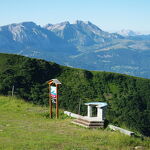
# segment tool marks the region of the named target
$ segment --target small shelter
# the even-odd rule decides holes
[[[89,118],[93,117],[92,112],[92,107],[96,107],[97,109],[97,116],[94,118],[100,121],[104,121],[105,120],[105,116],[106,112],[105,114],[106,110],[107,104],[106,102],[88,102],[90,103],[85,103],[86,106],[87,104],[87,117]]]
[[[85,103],[86,106],[87,104],[87,116],[81,116],[79,115],[76,120],[75,119],[72,123],[82,126],[86,127],[87,128],[104,128],[105,124],[105,116],[106,112],[107,104],[106,102],[88,102],[90,103]],[[93,116],[92,109],[94,107],[98,108],[97,109],[97,113],[96,117]]]

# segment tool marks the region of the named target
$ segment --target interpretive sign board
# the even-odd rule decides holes
[[[52,118],[52,103],[55,103],[56,105],[56,117],[57,119],[59,115],[59,111],[58,104],[59,104],[58,101],[58,88],[60,84],[61,86],[61,82],[59,80],[55,79],[52,79],[48,81],[49,87],[49,98],[50,112],[50,118]]]

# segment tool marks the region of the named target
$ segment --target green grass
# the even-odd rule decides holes
[[[100,129],[87,129],[71,124],[71,118],[67,118],[67,117],[63,115],[63,110],[60,111],[60,119],[48,119],[49,108],[45,107],[42,107],[27,103],[22,100],[10,97],[6,97],[0,96],[0,149],[3,150],[130,150],[137,146],[144,146],[145,149],[148,150],[150,145],[149,138],[145,138],[144,141],[136,138],[127,136],[117,132],[113,132],[107,129],[104,130]]]

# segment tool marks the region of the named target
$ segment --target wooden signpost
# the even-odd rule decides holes
[[[60,117],[59,116],[59,108],[58,104],[59,106],[58,99],[58,88],[60,84],[61,86],[61,82],[59,80],[55,79],[50,79],[52,80],[48,81],[49,87],[49,98],[50,112],[50,118],[54,117],[52,115],[52,102],[55,103],[56,103],[56,118]]]

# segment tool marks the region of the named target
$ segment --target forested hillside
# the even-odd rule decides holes
[[[93,72],[85,70],[71,68],[58,65],[54,63],[49,62],[42,60],[35,59],[17,55],[0,54],[0,93],[6,95],[10,95],[13,85],[14,87],[14,93],[15,95],[24,99],[27,101],[31,101],[37,104],[46,105],[48,104],[48,88],[47,81],[51,79],[56,78],[60,80],[62,84],[60,88],[60,97],[59,99],[60,107],[77,113],[79,108],[79,103],[81,103],[81,112],[82,114],[86,113],[84,102],[91,101],[106,101],[108,104],[107,117],[108,121],[120,126],[125,126],[131,129],[139,132],[145,135],[150,135],[150,80],[146,79],[138,78],[120,74],[103,72]]]

